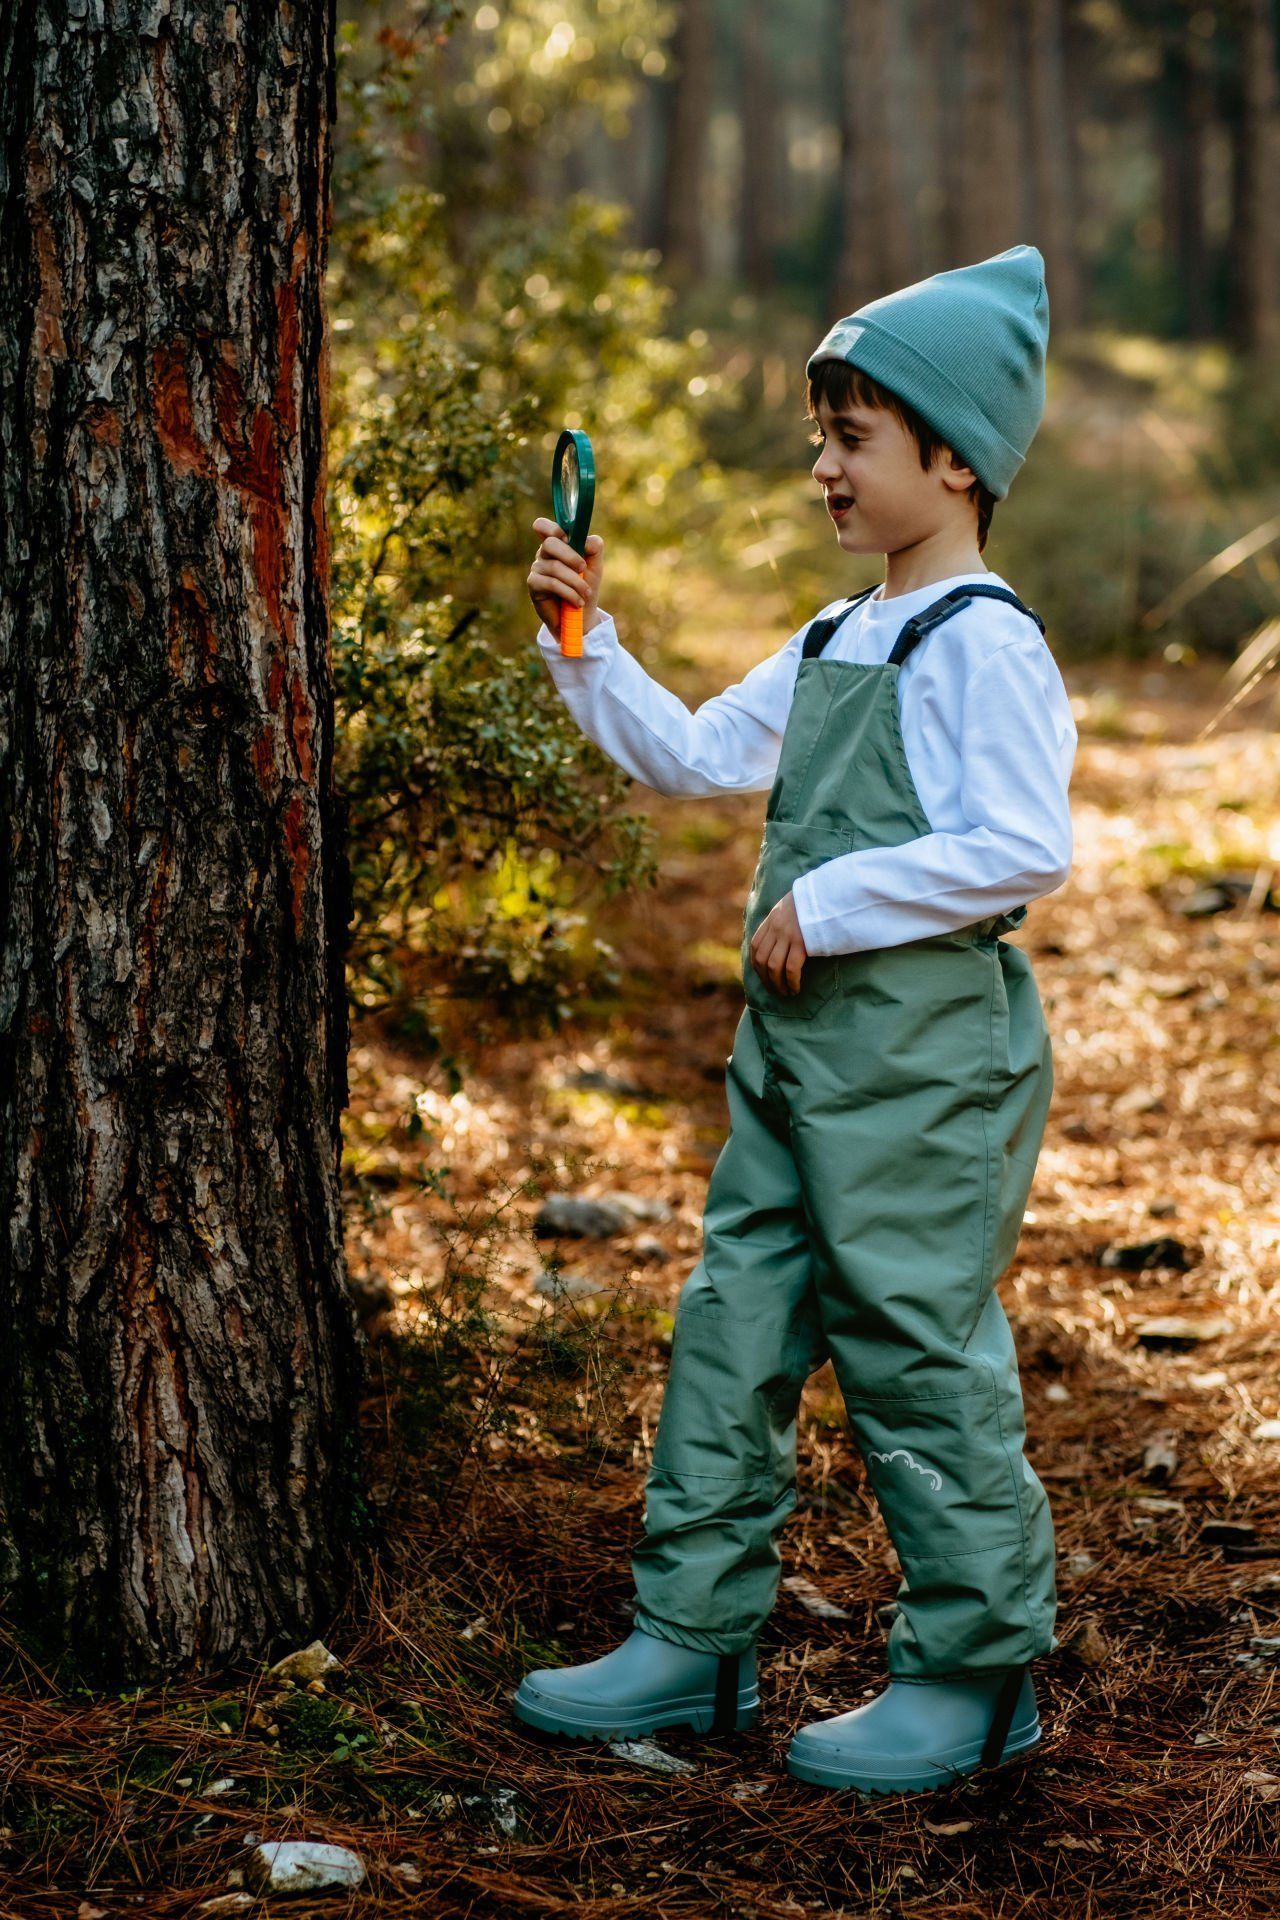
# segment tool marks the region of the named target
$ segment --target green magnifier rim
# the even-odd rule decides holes
[[[584,432],[566,429],[560,435],[553,458],[552,477],[553,512],[557,525],[564,530],[569,543],[576,552],[585,557],[585,547],[594,505],[595,481],[594,455],[589,438]],[[579,478],[576,512],[569,519],[563,482],[566,458],[571,450],[576,451]]]

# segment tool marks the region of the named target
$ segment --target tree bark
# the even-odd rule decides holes
[[[680,0],[679,18],[670,48],[675,72],[664,88],[667,110],[661,194],[659,243],[663,256],[663,273],[674,284],[687,287],[705,272],[704,189],[714,54],[714,17],[712,0]]]
[[[1029,152],[1033,215],[1032,230],[1044,258],[1051,317],[1060,330],[1074,328],[1080,319],[1075,223],[1071,192],[1071,168],[1067,137],[1067,112],[1062,0],[1031,0],[1024,17],[1026,23],[1027,99],[1030,116]]]
[[[1280,352],[1280,213],[1276,205],[1276,179],[1280,164],[1280,132],[1277,125],[1276,32],[1271,0],[1235,0],[1233,15],[1236,28],[1239,71],[1237,114],[1233,118],[1233,213],[1232,222],[1233,298],[1229,332],[1233,343],[1250,356],[1270,359]]]
[[[893,0],[863,0],[843,12],[841,56],[841,234],[835,303],[845,312],[911,282],[913,262],[911,243],[912,224],[906,209],[891,111],[892,91],[896,70],[892,55]]]
[[[11,1618],[93,1674],[132,1679],[243,1658],[321,1628],[340,1597],[361,1502],[355,1437],[360,1343],[346,1286],[339,1181],[347,1025],[343,953],[350,907],[340,796],[334,789],[326,502],[327,336],[322,296],[329,223],[334,27],[330,4],[246,11],[133,0],[65,7],[24,0],[0,11],[0,1308],[0,1573]]]
[[[741,99],[742,157],[742,194],[740,224],[742,266],[746,284],[755,292],[765,292],[775,285],[774,249],[781,227],[778,190],[782,169],[776,86],[776,67],[770,52],[769,27],[772,10],[768,0],[747,0],[741,31],[742,80]]]
[[[969,264],[1019,243],[1024,237],[1020,229],[1020,176],[1015,111],[1011,86],[1012,66],[1006,0],[958,0],[955,16],[959,31],[958,74],[963,134],[954,163],[960,198],[956,222],[962,238],[962,260],[954,264]]]

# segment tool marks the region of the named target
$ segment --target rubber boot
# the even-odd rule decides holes
[[[1011,1761],[1036,1746],[1042,1736],[1029,1667],[970,1674],[961,1679],[910,1683],[891,1681],[883,1692],[862,1707],[800,1729],[791,1742],[786,1761],[788,1772],[802,1780],[831,1788],[852,1788],[869,1795],[931,1790],[944,1787],[964,1774]]]
[[[604,1657],[578,1666],[533,1671],[523,1678],[514,1698],[514,1712],[522,1721],[543,1731],[579,1738],[610,1738],[646,1735],[669,1727],[689,1727],[701,1733],[737,1731],[754,1725],[759,1705],[755,1647],[729,1655],[690,1649],[658,1639],[636,1628],[622,1644]]]

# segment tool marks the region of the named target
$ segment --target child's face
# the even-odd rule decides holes
[[[946,449],[927,472],[922,466],[915,441],[890,410],[851,404],[837,415],[822,398],[817,404],[817,429],[824,437],[812,472],[827,501],[841,548],[848,553],[894,552],[930,536],[953,520],[974,475]]]

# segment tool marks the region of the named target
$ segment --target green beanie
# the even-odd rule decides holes
[[[1023,243],[970,266],[943,271],[873,301],[835,323],[806,364],[809,377],[820,359],[844,360],[867,373],[919,413],[998,500],[1005,497],[1039,425],[1044,408],[1048,310],[1043,258],[1037,247]]]

